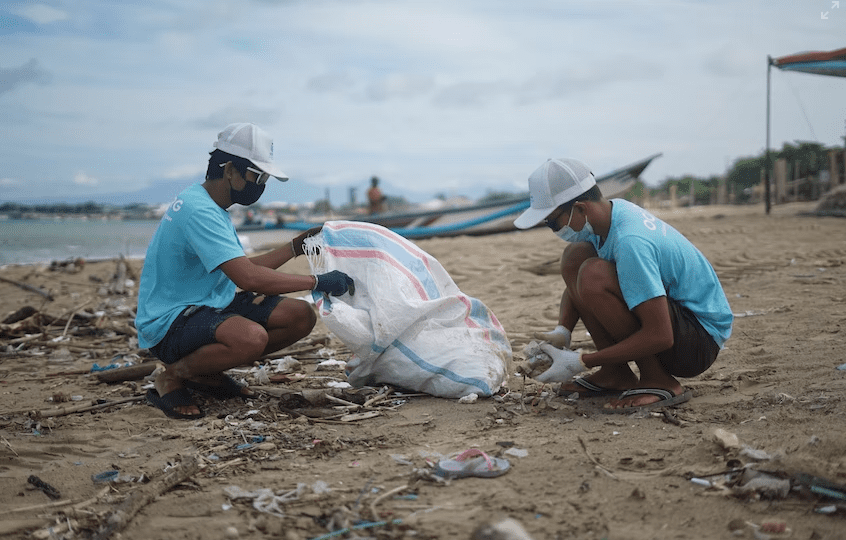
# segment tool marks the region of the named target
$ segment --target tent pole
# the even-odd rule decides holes
[[[767,60],[767,89],[766,112],[766,142],[765,165],[764,179],[765,185],[765,212],[769,216],[771,199],[770,190],[770,174],[771,168],[770,145],[770,90],[771,68],[773,64],[772,57],[768,55]]]

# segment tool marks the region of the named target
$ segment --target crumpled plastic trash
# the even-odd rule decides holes
[[[270,514],[280,517],[284,517],[285,515],[280,505],[297,500],[309,493],[319,494],[318,495],[327,493],[331,491],[326,482],[319,480],[310,485],[303,483],[298,483],[296,489],[287,492],[277,496],[272,489],[267,488],[263,488],[253,491],[248,491],[234,485],[228,486],[222,491],[233,501],[241,499],[251,499],[253,502],[253,508],[261,512]]]
[[[540,348],[541,343],[535,341],[531,341],[523,347],[523,352],[529,365],[519,366],[517,370],[518,374],[525,375],[532,378],[546,371],[552,366],[553,362],[552,358]]]

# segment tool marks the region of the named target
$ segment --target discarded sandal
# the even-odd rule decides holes
[[[631,414],[646,411],[657,408],[675,406],[686,402],[690,400],[692,396],[692,392],[687,390],[677,395],[670,391],[658,388],[636,388],[624,392],[617,398],[621,400],[629,397],[643,395],[655,395],[662,399],[658,401],[640,406],[613,408],[606,406],[600,409],[601,412],[607,414]]]
[[[459,454],[452,458],[439,461],[436,467],[435,474],[446,478],[456,478],[475,477],[490,478],[503,475],[511,468],[508,460],[502,458],[490,457],[481,450],[471,448]]]
[[[185,387],[192,390],[220,400],[224,400],[239,397],[245,400],[256,396],[244,394],[241,389],[246,388],[238,383],[228,375],[224,373],[222,375],[222,383],[219,385],[211,385],[189,380],[184,381]]]
[[[198,419],[206,416],[201,408],[199,414],[190,415],[181,413],[176,410],[179,407],[192,405],[196,406],[188,389],[183,387],[161,396],[155,388],[152,388],[147,391],[146,398],[148,402],[163,411],[168,417],[176,419]]]

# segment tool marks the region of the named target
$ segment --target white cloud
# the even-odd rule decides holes
[[[371,174],[378,174],[386,187],[426,199],[434,193],[482,194],[487,190],[523,187],[527,176],[547,157],[578,156],[600,174],[660,151],[665,154],[647,169],[645,179],[657,182],[668,176],[720,174],[733,158],[758,153],[764,146],[766,56],[842,47],[843,16],[820,22],[818,12],[792,0],[606,2],[545,0],[434,0],[423,2],[308,0],[264,0],[237,4],[220,0],[141,3],[86,0],[77,3],[43,1],[17,10],[39,24],[63,21],[60,32],[31,31],[4,35],[0,80],[0,160],[7,178],[20,179],[32,196],[52,196],[75,185],[49,179],[68,179],[94,193],[132,190],[163,180],[202,176],[216,134],[231,121],[255,121],[274,136],[276,159],[293,180],[275,187],[286,201],[297,202],[331,187],[334,199],[351,186],[365,188]],[[842,144],[846,79],[777,72],[773,74],[772,146],[815,135],[826,145]],[[95,162],[101,183],[85,172]],[[1,196],[19,196],[10,186]]]
[[[98,179],[89,175],[84,172],[80,171],[75,174],[73,179],[73,183],[78,185],[85,186],[95,186],[99,184]]]
[[[4,178],[0,178],[0,187],[15,187],[23,184],[22,182],[16,179],[6,177]]]
[[[44,4],[27,4],[17,8],[14,12],[39,24],[48,24],[68,19],[70,17],[66,12]]]
[[[163,176],[169,179],[178,179],[195,177],[202,174],[204,177],[207,168],[206,165],[190,164],[185,164],[168,169]]]

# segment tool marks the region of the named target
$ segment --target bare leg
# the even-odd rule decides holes
[[[598,349],[603,349],[615,343],[614,339],[598,321],[590,310],[596,304],[593,298],[598,291],[594,290],[588,291],[587,286],[590,276],[581,277],[583,267],[587,261],[599,261],[596,251],[590,243],[575,243],[568,246],[562,255],[561,264],[561,271],[566,287],[562,297],[559,323],[567,327],[572,327],[581,318]],[[632,388],[637,384],[637,377],[626,363],[602,366],[599,370],[588,377],[589,381],[603,388],[621,390]],[[573,392],[584,391],[583,387],[570,383],[563,383],[560,389],[565,392]],[[617,304],[618,310],[622,295],[609,299]],[[604,276],[603,280],[607,281],[610,276]],[[616,270],[613,277],[616,283]]]
[[[156,378],[155,385],[159,395],[164,395],[182,387],[184,380],[189,379],[211,385],[220,384],[222,371],[253,362],[266,354],[288,346],[308,335],[315,325],[316,317],[310,305],[306,302],[286,298],[281,301],[269,316],[267,330],[259,324],[239,316],[231,317],[219,325],[215,334],[217,342],[203,346],[170,365]],[[191,415],[199,414],[199,409],[194,405],[176,408],[179,413]],[[243,388],[242,392],[248,396],[254,393],[248,388]]]
[[[585,260],[580,269],[574,302],[579,310],[584,324],[591,334],[598,348],[601,349],[622,341],[640,329],[641,323],[633,312],[629,310],[623,298],[614,264],[598,258]],[[597,374],[597,379],[591,381],[603,386],[602,382],[614,383],[621,380],[628,381],[628,388],[664,388],[676,393],[682,392],[681,384],[665,370],[656,356],[652,355],[635,360],[640,372],[640,382],[633,379],[634,375],[626,362],[603,366]],[[614,408],[638,406],[658,401],[659,397],[652,395],[643,395],[619,400],[612,400],[610,406]],[[599,375],[607,369],[610,379],[598,379]],[[626,377],[627,373],[631,376],[623,379],[612,377]]]

